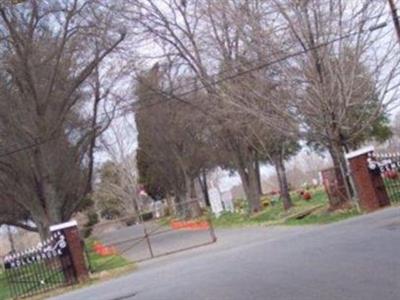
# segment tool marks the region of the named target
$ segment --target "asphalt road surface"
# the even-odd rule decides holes
[[[400,300],[400,208],[391,208],[376,213],[335,224],[311,227],[273,228],[252,228],[218,231],[219,241],[215,244],[187,252],[142,263],[136,272],[108,282],[102,283],[55,298],[53,300],[196,300],[293,300]]]
[[[144,226],[143,224],[134,225],[110,232],[104,233],[96,236],[96,238],[102,241],[105,245],[114,246],[116,247],[119,253],[129,260],[134,261],[139,261],[151,258],[151,253],[155,256],[159,256],[189,248],[195,247],[199,245],[203,245],[212,242],[213,238],[209,229],[193,230],[173,230],[166,226],[161,226],[154,222],[146,222]],[[148,242],[144,237],[144,227],[145,225],[148,236]]]

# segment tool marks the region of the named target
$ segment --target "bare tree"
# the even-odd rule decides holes
[[[130,4],[137,9],[130,15],[124,10],[124,16],[130,19],[137,20],[142,24],[144,32],[152,37],[159,46],[160,52],[167,56],[176,58],[177,63],[185,66],[189,73],[193,75],[207,93],[207,103],[201,105],[208,115],[213,114],[209,121],[213,126],[208,126],[224,153],[230,152],[236,169],[241,175],[245,189],[253,211],[258,211],[260,207],[259,200],[259,190],[257,186],[257,175],[254,165],[256,153],[237,130],[243,126],[231,126],[235,121],[227,119],[233,114],[225,113],[226,108],[231,109],[223,104],[224,98],[214,83],[216,72],[223,70],[227,74],[237,69],[232,67],[242,51],[238,41],[239,32],[229,23],[230,19],[226,14],[226,6],[234,3],[230,1],[222,1],[221,5],[216,1],[191,1],[183,5],[177,1],[168,1],[161,5],[151,0],[139,1]]]
[[[283,21],[288,27],[288,43],[295,49],[303,50],[303,55],[299,55],[292,59],[290,64],[282,67],[286,70],[288,83],[292,82],[294,108],[300,117],[299,122],[305,127],[305,138],[328,149],[336,169],[337,182],[341,189],[341,197],[331,204],[333,208],[342,206],[351,196],[351,189],[346,178],[347,170],[344,151],[371,128],[397,96],[399,58],[396,45],[392,41],[388,32],[380,29],[380,24],[387,19],[384,3],[366,2],[362,5],[346,1],[337,0],[323,1],[284,1],[274,0],[275,5],[280,11]]]
[[[196,80],[207,93],[207,102],[201,106],[213,115],[210,130],[222,153],[231,154],[229,161],[240,174],[253,212],[259,209],[259,190],[255,182],[257,178],[256,166],[259,142],[268,140],[264,136],[260,138],[261,128],[280,135],[276,140],[281,142],[286,137],[292,140],[307,139],[319,144],[329,150],[337,170],[337,180],[342,189],[342,196],[332,207],[339,207],[350,197],[350,189],[346,179],[346,166],[342,148],[359,144],[360,140],[397,96],[397,88],[399,56],[386,31],[380,29],[380,23],[385,17],[383,4],[375,5],[369,2],[362,5],[339,0],[309,1],[273,0],[269,1],[197,0],[181,2],[172,0],[161,3],[153,0],[128,1],[121,14],[124,19],[140,23],[142,39],[153,39],[159,60],[172,57],[174,61]],[[274,162],[279,165],[278,172],[282,174],[282,160],[275,157]],[[384,43],[385,51],[376,51]],[[277,142],[281,150],[285,143]],[[285,180],[282,176],[283,188]],[[154,61],[154,55],[149,60]]]
[[[119,215],[133,215],[138,213],[140,204],[139,202],[137,165],[136,158],[136,139],[131,135],[135,131],[135,127],[127,115],[124,119],[116,121],[103,136],[102,141],[104,155],[107,155],[110,159],[101,166],[100,170],[100,181],[96,186],[93,197],[97,206],[100,207],[100,212],[106,212],[100,214],[103,216],[111,209]]]
[[[0,44],[1,58],[0,131],[1,141],[4,146],[0,161],[0,183],[5,201],[12,201],[13,205],[21,208],[25,217],[36,225],[30,228],[39,231],[42,236],[46,235],[50,225],[67,220],[80,207],[85,196],[91,191],[93,159],[96,136],[101,134],[108,122],[99,119],[99,106],[104,98],[107,88],[98,84],[90,85],[89,81],[102,62],[112,53],[125,38],[125,33],[115,33],[111,17],[107,11],[100,9],[98,1],[30,1],[17,5],[0,5]],[[25,227],[29,225],[23,219],[13,220],[13,225]],[[10,223],[6,216],[2,213],[0,218],[1,222]]]

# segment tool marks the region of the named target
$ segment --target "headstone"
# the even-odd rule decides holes
[[[234,208],[233,199],[231,191],[227,191],[222,194],[222,200],[224,208],[225,211],[234,212]]]
[[[220,216],[220,215],[224,210],[220,193],[219,193],[218,189],[214,188],[210,188],[209,191],[209,195],[212,212],[218,217]]]

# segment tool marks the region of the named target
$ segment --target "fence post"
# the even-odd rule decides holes
[[[371,212],[383,207],[390,205],[390,201],[382,178],[379,173],[371,171],[368,167],[368,158],[370,154],[374,152],[374,148],[371,146],[350,153],[345,156],[349,163],[351,174],[353,177],[359,199],[359,203],[362,209],[368,212]]]
[[[85,259],[84,252],[84,246],[80,238],[79,230],[77,226],[77,222],[74,220],[72,221],[56,225],[50,227],[51,232],[57,231],[61,231],[64,235],[67,242],[67,247],[69,254],[71,258],[72,267],[74,271],[74,275],[79,282],[83,282],[87,280],[89,275],[88,270]],[[66,274],[67,276],[71,276],[73,274]],[[67,278],[68,281],[71,278]]]

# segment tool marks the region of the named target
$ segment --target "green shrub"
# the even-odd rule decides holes
[[[239,198],[234,200],[234,211],[242,213],[247,212],[248,204],[248,203],[245,199]]]
[[[142,216],[142,220],[145,221],[151,220],[153,217],[153,213],[151,212],[145,212],[147,213],[143,213]]]
[[[262,196],[264,197],[260,197],[262,198],[260,199],[262,207],[265,208],[271,205],[272,203],[271,199],[267,196]]]
[[[84,237],[87,238],[91,235],[93,230],[93,226],[97,224],[99,222],[99,218],[98,214],[94,211],[89,211],[87,214],[88,221],[85,225],[83,232]]]
[[[78,211],[82,212],[91,208],[94,206],[94,202],[92,198],[90,197],[86,197],[82,199],[79,205]]]
[[[102,210],[101,210],[100,214],[102,218],[106,219],[107,220],[113,220],[121,217],[121,211],[117,208],[106,208]]]

